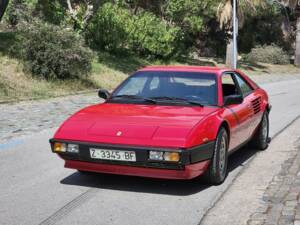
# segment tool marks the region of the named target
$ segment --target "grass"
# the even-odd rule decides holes
[[[34,78],[29,74],[24,72],[22,64],[15,58],[11,54],[10,48],[16,40],[16,36],[15,32],[0,32],[0,102],[7,101],[16,101],[28,99],[47,98],[72,94],[83,91],[93,90],[100,87],[110,90],[114,88],[130,74],[140,68],[149,65],[187,65],[210,66],[217,66],[224,67],[224,63],[220,59],[206,58],[193,59],[189,58],[182,58],[175,61],[173,60],[165,61],[145,59],[131,55],[121,56],[115,56],[105,53],[99,54],[94,60],[92,64],[92,72],[90,76],[86,78],[73,80],[47,81],[48,80]],[[240,69],[250,76],[269,74],[300,74],[300,69],[291,65],[280,65],[258,64],[252,65],[244,62],[240,64]]]

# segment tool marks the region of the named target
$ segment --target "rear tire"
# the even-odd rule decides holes
[[[226,129],[223,127],[221,127],[218,133],[214,149],[214,154],[208,169],[204,175],[205,180],[209,183],[214,185],[218,185],[222,183],[223,183],[227,176],[228,170],[227,172],[228,160],[228,135]]]
[[[250,144],[252,147],[258,150],[265,150],[268,148],[269,142],[269,121],[268,114],[266,111],[263,115],[263,116],[258,128],[251,141]]]

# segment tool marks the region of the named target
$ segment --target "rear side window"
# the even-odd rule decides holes
[[[229,73],[226,73],[222,75],[222,83],[223,97],[226,97],[232,95],[237,95],[239,94],[239,90],[237,86],[235,81],[234,80],[233,74]]]
[[[241,91],[244,96],[250,94],[253,90],[251,86],[241,77],[237,74],[234,74],[236,80],[239,86]]]

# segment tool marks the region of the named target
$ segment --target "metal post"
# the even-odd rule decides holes
[[[236,69],[237,67],[237,35],[238,29],[237,12],[237,0],[233,0],[233,69]]]

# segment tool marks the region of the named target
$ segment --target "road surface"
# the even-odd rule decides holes
[[[63,224],[132,225],[155,225],[159,224],[168,225],[198,225],[206,211],[214,206],[227,188],[231,185],[234,179],[255,154],[255,150],[245,149],[232,155],[230,159],[230,170],[229,175],[225,183],[219,186],[207,186],[198,181],[170,181],[108,175],[83,175],[73,170],[63,169],[63,161],[50,151],[48,140],[53,134],[55,130],[51,129],[24,137],[13,139],[6,143],[0,145],[0,225],[6,225]],[[275,136],[280,132],[300,115],[300,80],[293,80],[266,84],[262,85],[269,93],[273,107],[270,117],[271,125],[271,135]]]

